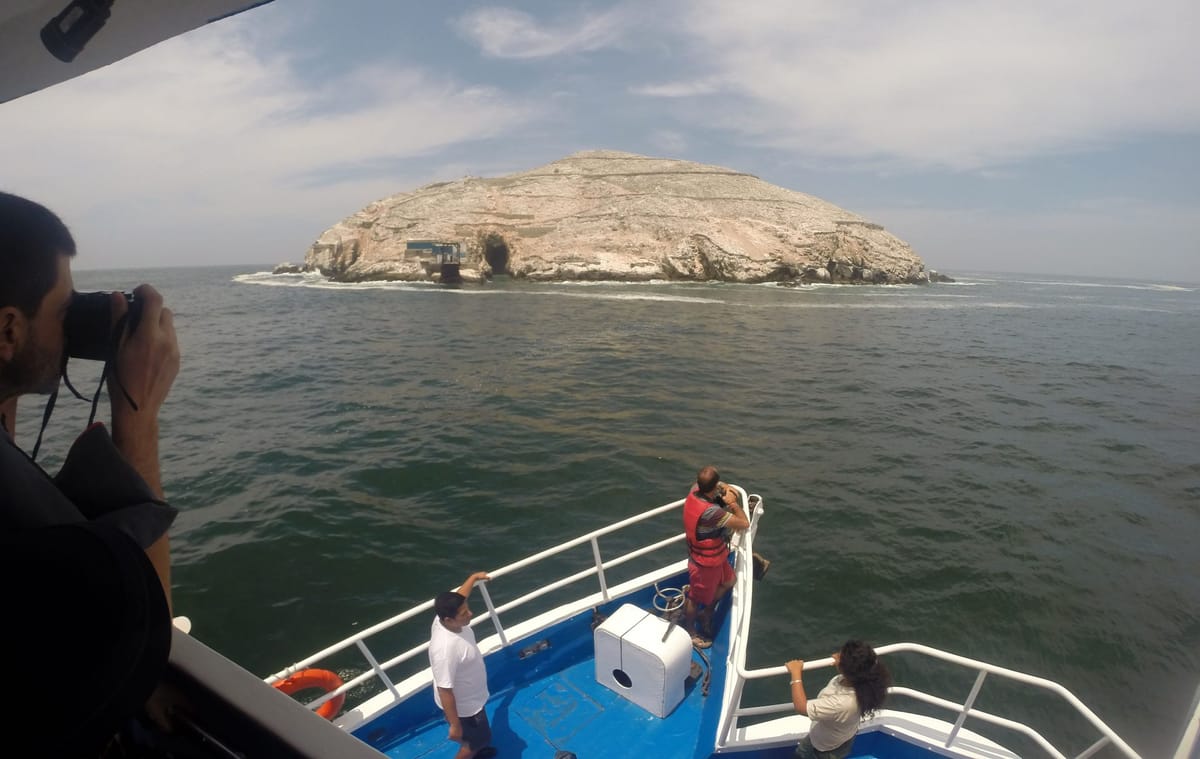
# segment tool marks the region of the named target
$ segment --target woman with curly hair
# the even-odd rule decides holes
[[[860,720],[870,717],[885,701],[891,681],[890,672],[869,645],[859,640],[849,640],[832,657],[838,672],[812,701],[807,699],[802,680],[803,660],[790,660],[785,665],[790,675],[791,699],[796,712],[807,715],[811,721],[810,731],[798,744],[794,756],[798,759],[843,759],[849,755]]]

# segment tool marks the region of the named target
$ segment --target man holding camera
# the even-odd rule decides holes
[[[716,467],[706,466],[699,470],[696,482],[684,502],[683,519],[689,550],[689,588],[685,604],[685,628],[693,637],[693,644],[701,649],[711,647],[711,636],[708,632],[714,606],[732,587],[735,581],[735,572],[729,561],[729,541],[733,530],[744,530],[750,526],[750,521],[742,507],[735,491],[722,483]],[[694,625],[700,608],[699,614],[702,634],[695,634]]]
[[[69,265],[76,245],[65,225],[46,207],[14,195],[0,192],[0,563],[10,579],[4,599],[15,624],[0,625],[0,643],[10,656],[25,704],[54,704],[54,709],[0,707],[0,713],[20,718],[22,732],[45,738],[47,752],[73,755],[109,745],[120,726],[140,710],[164,671],[170,640],[170,550],[166,532],[176,512],[163,500],[158,453],[158,413],[179,370],[179,353],[171,314],[154,288],[143,284],[130,296],[112,292],[107,303],[75,294]],[[105,361],[111,407],[111,439],[101,424],[91,426],[76,439],[59,474],[51,478],[14,443],[18,397],[28,394],[51,394],[51,404],[69,355],[82,343],[65,325],[101,321],[102,334],[124,325]],[[135,302],[138,318],[126,318]]]

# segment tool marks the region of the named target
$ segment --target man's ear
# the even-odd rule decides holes
[[[8,363],[12,361],[19,351],[26,329],[27,320],[18,307],[9,306],[0,308],[0,362]]]

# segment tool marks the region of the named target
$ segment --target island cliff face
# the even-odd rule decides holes
[[[462,244],[462,279],[473,281],[499,274],[539,281],[584,280],[716,280],[740,282],[925,283],[937,278],[907,244],[874,223],[813,196],[777,187],[751,175],[715,166],[608,151],[580,152],[533,170],[497,178],[472,178],[434,184],[379,200],[325,231],[306,253],[303,266],[283,264],[276,271],[317,271],[337,281],[395,280],[437,281],[441,269],[428,254],[405,249],[409,240],[435,240]]]

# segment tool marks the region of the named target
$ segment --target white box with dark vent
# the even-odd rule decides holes
[[[658,717],[665,717],[683,700],[685,682],[690,673],[692,646],[690,637],[678,624],[668,631],[669,622],[629,603],[620,607],[594,631],[596,678],[598,682]]]

